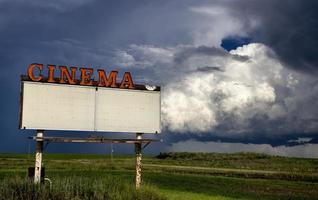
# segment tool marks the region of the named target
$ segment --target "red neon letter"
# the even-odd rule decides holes
[[[66,80],[63,78],[66,78],[69,84],[76,84],[76,76],[75,78],[77,69],[76,67],[71,67],[71,71],[72,75],[71,76],[66,66],[59,66],[60,72],[60,83],[66,83]]]
[[[48,65],[48,71],[49,69],[48,74],[48,82],[52,83],[56,82],[54,79],[54,77],[55,65]]]
[[[28,74],[29,78],[33,81],[39,81],[43,78],[41,74],[41,72],[43,69],[43,64],[39,64],[33,63],[34,64],[30,64],[28,70]],[[38,68],[40,72],[40,75],[36,77],[37,76],[34,76],[33,72],[34,68]]]
[[[134,86],[132,78],[130,72],[125,72],[122,80],[120,86],[120,88],[125,88],[134,89]]]
[[[93,80],[91,80],[91,77],[93,73],[93,69],[91,68],[80,68],[81,72],[81,78],[80,85],[93,85]]]
[[[100,87],[104,86],[108,87],[112,86],[110,87],[117,87],[116,82],[118,72],[116,71],[111,71],[108,77],[107,79],[107,77],[104,70],[98,70],[99,77],[98,86]]]

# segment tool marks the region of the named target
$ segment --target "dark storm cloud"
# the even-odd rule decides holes
[[[302,71],[317,73],[318,69],[318,11],[318,1],[314,0],[308,0],[304,1],[298,0],[284,0],[280,1],[272,0],[266,1],[234,1],[230,2],[230,6],[235,14],[236,15],[243,19],[248,16],[256,19],[260,21],[260,25],[250,33],[253,42],[260,42],[269,46],[276,52],[280,59],[294,69]]]
[[[248,57],[244,56],[234,55],[230,55],[224,50],[219,48],[213,47],[204,46],[200,46],[198,47],[187,47],[183,49],[174,55],[174,60],[176,63],[180,63],[180,64],[192,57],[199,56],[204,56],[223,57],[231,57],[236,60],[241,61],[247,61],[248,59]]]
[[[219,56],[224,56],[228,53],[223,50],[218,48],[213,47],[201,46],[196,48],[194,47],[187,48],[180,52],[176,55],[175,56],[175,62],[179,62],[181,63],[188,58],[192,56],[199,55],[205,55],[210,56],[208,55]]]
[[[203,72],[207,72],[216,71],[223,72],[223,70],[219,67],[206,66],[204,67],[199,67],[198,66],[197,71]]]

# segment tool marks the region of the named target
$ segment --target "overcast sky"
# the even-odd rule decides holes
[[[117,70],[121,73],[130,71],[136,83],[158,84],[162,86],[162,116],[163,134],[155,137],[164,141],[147,147],[147,153],[157,153],[161,151],[186,151],[229,152],[250,151],[261,152],[278,155],[304,157],[318,157],[318,37],[318,2],[314,0],[278,0],[174,1],[140,1],[56,0],[50,1],[0,0],[0,49],[1,83],[0,152],[26,152],[34,150],[34,144],[26,138],[35,132],[18,130],[19,109],[20,75],[25,74],[29,63],[39,63],[83,67],[103,68],[107,71]],[[52,152],[70,152],[93,153],[110,152],[107,145],[50,144],[47,151]],[[48,136],[58,135],[87,136],[95,133],[63,132],[47,132]],[[132,153],[132,147],[125,145],[116,145],[115,151],[121,153]],[[105,137],[115,137],[117,134],[103,133]]]

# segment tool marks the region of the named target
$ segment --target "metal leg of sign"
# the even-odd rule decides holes
[[[111,141],[111,165],[113,162],[113,151],[114,153],[113,147],[113,143]]]
[[[41,182],[41,177],[42,163],[43,145],[44,141],[43,140],[43,135],[44,131],[42,130],[37,130],[36,143],[36,153],[35,160],[34,183],[37,184]]]
[[[141,151],[141,147],[142,143],[140,142],[136,142],[135,145],[136,161],[136,166],[135,183],[136,189],[140,188],[141,184],[141,169],[142,171],[141,166],[142,168],[141,163],[142,155]],[[138,133],[136,134],[137,140],[141,140],[142,138],[142,134],[140,133]]]

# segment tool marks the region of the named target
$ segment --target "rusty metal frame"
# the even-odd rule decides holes
[[[147,143],[143,146],[142,147],[141,149],[143,150],[144,149],[152,142],[148,141],[150,142],[145,142]]]
[[[23,108],[23,104],[24,88],[24,83],[22,80],[20,83],[20,100],[19,104],[20,102],[19,113],[19,123],[18,128],[21,129],[22,129],[22,124]]]
[[[156,142],[160,140],[150,139],[112,139],[101,137],[90,137],[86,138],[72,137],[47,137],[45,136],[41,138],[44,141],[50,143],[54,142],[57,143],[114,143],[114,144],[118,143],[137,144],[135,143],[141,144],[145,144],[144,148],[150,144],[152,142]],[[35,140],[40,139],[35,136],[30,136],[29,139],[31,139]]]

